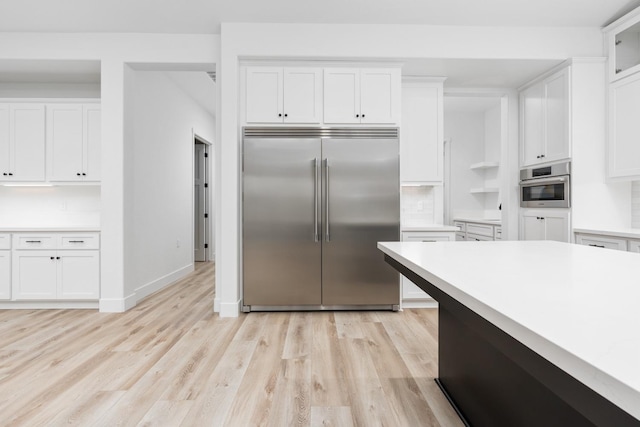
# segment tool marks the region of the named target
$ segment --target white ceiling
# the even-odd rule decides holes
[[[603,26],[640,4],[640,0],[378,0],[186,0],[66,0],[62,1],[40,0],[3,0],[0,4],[0,28],[5,32],[127,32],[150,33],[220,33],[220,22],[325,23],[453,25],[509,26]]]

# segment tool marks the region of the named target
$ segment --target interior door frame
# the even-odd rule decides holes
[[[206,159],[204,163],[205,167],[205,180],[206,184],[204,193],[205,197],[204,203],[205,211],[208,215],[204,222],[206,241],[207,247],[205,247],[205,257],[204,261],[211,261],[215,259],[215,253],[212,252],[211,242],[213,241],[212,230],[212,211],[214,210],[211,205],[212,189],[211,180],[212,176],[212,159],[211,152],[214,145],[199,135],[192,129],[192,176],[193,181],[195,181],[196,163],[195,157],[196,153],[196,144],[200,143],[204,145],[205,151],[207,155]],[[195,245],[196,241],[195,225],[195,214],[196,208],[195,203],[196,199],[195,188],[192,184],[191,211],[192,224],[191,228],[192,232],[192,247],[194,250],[192,254],[192,262],[195,262]]]

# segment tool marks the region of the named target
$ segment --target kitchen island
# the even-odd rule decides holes
[[[461,415],[473,426],[640,426],[640,294],[640,255],[551,241],[509,241],[505,242],[440,242],[434,243],[388,242],[378,244],[388,262],[439,302],[439,384]]]

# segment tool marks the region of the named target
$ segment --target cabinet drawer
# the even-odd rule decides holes
[[[13,244],[15,249],[22,250],[26,249],[29,250],[35,250],[42,249],[44,250],[55,249],[57,245],[56,236],[49,234],[36,234],[32,235],[22,234],[15,234],[13,240]]]
[[[432,232],[433,233],[417,232],[402,232],[402,241],[413,242],[425,242],[446,241],[452,241],[452,233]]]
[[[491,237],[483,235],[475,234],[471,234],[467,233],[466,240],[471,241],[493,241],[493,237]]]
[[[59,249],[76,249],[74,250],[83,249],[99,249],[99,234],[84,234],[70,235],[66,234],[61,236],[60,244]]]
[[[7,233],[0,233],[0,250],[5,249],[11,249],[11,235]]]
[[[494,239],[497,240],[501,240],[502,238],[502,228],[500,227],[495,227],[494,234]]]
[[[493,226],[480,224],[468,223],[466,230],[467,233],[489,237],[493,240],[494,234]]]
[[[464,233],[466,230],[466,223],[458,221],[454,221],[453,225],[459,227],[460,231]]]
[[[628,251],[633,252],[640,253],[640,240],[629,240],[628,243]]]
[[[466,233],[462,232],[456,232],[455,235],[455,240],[458,241],[465,241],[466,239]]]
[[[576,243],[589,246],[601,248],[605,248],[626,251],[627,249],[627,240],[619,238],[598,236],[582,235],[578,234],[576,237]]]

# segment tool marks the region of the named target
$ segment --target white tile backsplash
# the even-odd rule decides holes
[[[401,224],[404,226],[418,226],[432,224],[434,223],[434,188],[430,186],[403,186],[401,189]]]
[[[632,184],[632,228],[640,228],[640,181],[633,181]]]

